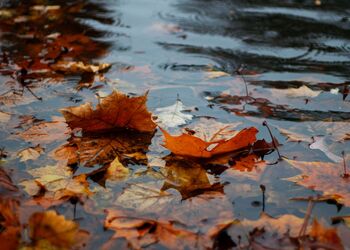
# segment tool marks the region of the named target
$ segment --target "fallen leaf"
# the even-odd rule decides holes
[[[39,145],[38,145],[34,147],[30,147],[26,149],[24,149],[18,152],[17,156],[21,158],[20,159],[21,162],[29,160],[34,160],[40,157],[40,156],[44,151],[44,149]]]
[[[232,133],[235,135],[230,139],[226,140],[222,140],[204,141],[198,137],[186,134],[183,134],[179,136],[173,136],[163,129],[161,129],[164,135],[165,139],[165,143],[163,146],[170,150],[170,151],[176,155],[192,157],[203,158],[209,158],[215,155],[231,152],[247,147],[253,144],[256,140],[256,135],[258,131],[256,128],[252,127],[241,130],[239,133]],[[212,149],[208,147],[213,146]]]
[[[4,188],[9,191],[18,191],[18,189],[13,183],[11,178],[1,166],[0,169],[0,186]]]
[[[146,217],[139,217],[129,212],[117,210],[106,209],[107,216],[104,224],[106,228],[114,230],[115,232],[110,241],[106,243],[103,249],[110,249],[113,240],[122,238],[126,239],[133,249],[142,249],[154,245],[156,249],[158,246],[173,249],[212,249],[219,235],[233,224],[233,220],[229,220],[214,226],[205,233],[201,232],[193,232],[187,229],[183,224],[176,221],[158,220],[150,219]]]
[[[284,179],[290,181],[295,182],[300,185],[315,190],[322,191],[326,195],[335,195],[339,196],[339,202],[347,206],[350,206],[350,179],[341,176],[343,171],[343,166],[340,164],[325,162],[309,162],[297,161],[285,159],[291,165],[301,171],[301,174],[290,178]]]
[[[324,137],[316,136],[317,137],[312,137],[314,138],[314,142],[309,146],[311,150],[312,149],[316,149],[320,150],[330,159],[334,162],[342,162],[342,157],[336,155],[328,149],[328,148],[325,142],[325,138]]]
[[[224,194],[224,186],[220,183],[217,182],[211,183],[209,179],[208,175],[206,171],[200,164],[186,160],[173,159],[168,157],[166,160],[165,182],[161,188],[161,191],[166,191],[170,189],[174,189],[178,191],[181,195],[182,199],[185,200],[197,196],[201,194],[208,193],[215,194],[219,196]]]
[[[78,62],[69,62],[61,61],[56,63],[51,66],[52,69],[57,71],[61,71],[67,74],[82,73],[98,73],[107,71],[111,66],[110,64],[102,63],[104,64],[91,65],[80,61]]]
[[[21,231],[18,212],[19,206],[19,201],[12,199],[4,199],[0,197],[0,229],[1,227],[0,234],[1,249],[18,249],[20,243],[21,237]]]
[[[206,79],[213,79],[223,77],[229,76],[231,75],[227,73],[222,71],[208,71],[210,72],[206,72]]]
[[[30,127],[22,132],[18,132],[15,136],[16,138],[20,138],[26,141],[34,143],[47,144],[54,143],[52,142],[62,141],[66,140],[69,136],[71,131],[69,129],[65,123],[58,121],[53,121],[49,122],[40,122],[36,123],[31,127]]]
[[[325,246],[329,245],[331,247],[335,249],[343,250],[344,248],[342,244],[342,242],[337,233],[337,229],[335,228],[327,228],[323,226],[315,219],[314,218],[309,235],[315,241],[319,244],[323,244]]]
[[[147,160],[145,156],[147,152],[153,136],[153,134],[147,133],[122,133],[118,132],[116,133],[108,133],[93,135],[84,135],[81,137],[76,137],[74,136],[69,139],[68,143],[54,150],[53,155],[56,160],[65,162],[69,165],[79,164],[83,166],[90,167],[96,164],[103,165],[110,163],[118,157],[119,161],[124,164],[131,162],[142,164],[146,164]]]
[[[163,127],[175,127],[186,124],[189,121],[193,118],[193,115],[189,114],[181,113],[186,110],[185,106],[183,104],[180,100],[177,100],[176,103],[170,106],[166,107],[158,108],[156,109],[157,121],[158,125],[159,125]]]
[[[74,246],[78,244],[83,240],[87,233],[79,229],[79,225],[75,222],[71,220],[67,220],[63,215],[58,215],[55,211],[49,210],[51,211],[39,212],[35,213],[30,217],[29,222],[29,236],[33,243],[35,247],[28,246],[23,248],[27,250],[32,249],[73,249]]]
[[[110,164],[106,172],[106,176],[105,178],[109,180],[122,180],[126,178],[129,175],[130,171],[130,170],[123,165],[119,160],[117,156]]]
[[[45,189],[45,195],[53,196],[55,200],[59,200],[68,196],[81,195],[87,196],[91,194],[88,183],[85,175],[73,176],[72,170],[68,167],[61,166],[58,165],[48,166],[28,170],[28,173],[34,177],[34,179],[25,180],[19,183],[24,186],[24,190],[30,195],[33,196],[38,195],[39,191],[43,188]]]
[[[236,160],[232,166],[233,169],[244,172],[250,172],[258,168],[260,168],[266,166],[266,164],[264,160],[259,160],[257,155],[253,154],[251,154]]]
[[[271,89],[272,94],[275,96],[286,96],[290,98],[306,97],[310,98],[314,98],[318,96],[322,91],[313,90],[308,87],[304,85],[297,88],[278,89]]]
[[[294,142],[305,142],[312,143],[313,141],[310,135],[309,138],[307,135],[301,134],[291,131],[290,130],[278,127],[278,129],[282,135],[286,136],[287,137],[287,141]]]
[[[129,215],[124,212],[116,210],[107,210],[107,215],[104,226],[115,231],[112,239],[125,238],[134,249],[141,249],[156,243],[167,247],[181,249],[189,248],[191,249],[195,249],[197,245],[199,236],[176,225],[175,223],[166,221],[158,221],[141,217],[139,218],[134,215]]]
[[[69,127],[73,129],[80,128],[85,132],[94,132],[114,129],[115,128],[124,128],[133,129],[142,132],[152,132],[155,130],[156,126],[152,120],[151,113],[149,113],[146,106],[147,94],[137,97],[129,97],[122,93],[114,91],[112,94],[102,99],[102,100],[94,111],[90,103],[87,103],[77,107],[71,107],[60,109]]]
[[[0,123],[7,123],[11,118],[11,114],[4,112],[0,111]]]

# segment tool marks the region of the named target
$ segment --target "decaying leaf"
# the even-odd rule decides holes
[[[231,75],[227,73],[222,71],[209,71],[207,72],[206,73],[206,77],[204,78],[209,79],[213,79],[217,78],[230,76]]]
[[[50,210],[51,211],[33,213],[29,220],[29,236],[32,241],[31,245],[25,247],[23,248],[27,250],[44,249],[71,249],[78,244],[81,244],[82,241],[86,240],[88,233],[81,230],[79,230],[79,225],[74,221],[65,219],[65,216],[59,215],[54,211]]]
[[[266,164],[264,160],[259,160],[259,158],[258,156],[254,154],[250,154],[235,161],[233,165],[232,166],[233,169],[244,172],[250,172],[257,168],[260,168],[265,166]]]
[[[57,71],[61,71],[67,73],[73,74],[74,73],[87,73],[85,72],[91,73],[95,73],[107,71],[111,66],[110,64],[105,64],[91,65],[80,61],[78,62],[67,62],[61,61],[63,62],[58,62],[50,67],[52,68],[52,69]]]
[[[31,127],[22,132],[17,133],[15,137],[20,138],[26,141],[31,142],[33,143],[48,144],[59,141],[63,141],[68,138],[69,138],[70,131],[66,124],[60,121],[52,121],[50,122],[40,122],[35,124]]]
[[[157,124],[163,127],[175,127],[186,124],[189,121],[193,118],[193,115],[189,114],[183,113],[186,109],[182,102],[178,99],[175,104],[166,107],[158,108],[156,109],[157,119]]]
[[[4,112],[0,111],[0,123],[7,123],[11,118],[11,114]]]
[[[43,187],[45,191],[45,195],[47,195],[55,200],[59,200],[68,196],[69,197],[76,195],[78,196],[83,195],[87,196],[91,194],[88,183],[85,175],[72,176],[72,170],[68,167],[61,166],[57,165],[47,166],[39,168],[28,170],[28,173],[32,175],[35,179],[25,180],[20,183],[24,188],[27,193],[32,196],[38,195],[39,192]]]
[[[313,90],[308,87],[304,85],[297,88],[278,89],[272,89],[271,91],[274,97],[275,96],[286,96],[292,98],[305,97],[314,98],[318,96],[322,91],[317,90]]]
[[[106,210],[107,216],[105,220],[105,227],[114,230],[115,233],[110,241],[105,244],[105,249],[109,249],[113,244],[111,241],[122,238],[126,239],[131,247],[134,249],[141,249],[152,245],[174,249],[212,249],[215,241],[219,234],[232,225],[233,221],[227,221],[221,224],[219,224],[213,227],[206,233],[197,233],[189,230],[182,224],[175,221],[159,220],[150,219],[146,217],[138,217],[129,212],[117,210]]]
[[[17,249],[20,243],[21,235],[21,231],[18,212],[19,206],[19,201],[12,199],[4,199],[0,197],[0,229],[1,227],[0,234],[1,249]]]
[[[20,161],[34,160],[40,157],[40,156],[44,151],[44,149],[39,145],[38,145],[34,147],[30,147],[22,150],[18,152],[17,156],[20,158]]]
[[[316,136],[315,138],[314,136],[314,142],[308,146],[312,149],[316,149],[320,150],[330,159],[334,162],[342,162],[342,157],[336,155],[332,152],[330,151],[325,142],[325,138],[323,137]]]
[[[322,245],[327,246],[327,245],[335,249],[343,250],[344,248],[342,242],[337,233],[337,229],[335,228],[327,228],[323,226],[315,219],[314,218],[309,235],[318,244]]]
[[[215,182],[211,183],[207,173],[203,167],[200,164],[186,160],[173,159],[170,157],[166,162],[165,181],[160,191],[166,191],[170,189],[175,189],[180,193],[183,200],[200,195],[200,194],[209,193],[219,196],[224,194],[224,187],[221,183]]]
[[[232,133],[233,137],[227,140],[219,140],[205,141],[195,136],[187,134],[183,134],[179,136],[173,136],[163,129],[161,129],[163,133],[165,138],[165,142],[164,146],[176,155],[192,157],[203,158],[210,158],[216,155],[222,154],[235,151],[241,149],[245,148],[253,144],[256,140],[256,135],[258,131],[256,128],[252,127],[241,130],[239,133],[234,132]]]
[[[123,133],[118,132],[114,133],[111,133],[83,135],[82,137],[71,137],[68,142],[68,143],[60,147],[54,151],[54,158],[58,160],[67,162],[69,165],[78,164],[83,166],[90,167],[96,164],[103,165],[111,163],[118,155],[119,161],[123,163],[134,162],[145,164],[147,160],[146,155],[145,155],[152,140],[153,134],[147,133],[138,133],[134,132],[130,133]]]
[[[152,132],[155,130],[156,126],[152,120],[151,113],[149,113],[146,106],[147,94],[137,97],[130,97],[122,93],[114,91],[112,94],[102,99],[94,111],[91,104],[87,103],[77,107],[72,107],[61,109],[61,111],[64,116],[69,127],[73,129],[80,128],[85,132],[94,132],[114,129],[115,128],[123,128],[136,130],[142,132]]]
[[[300,185],[309,188],[316,190],[321,191],[326,195],[339,195],[339,201],[346,206],[350,206],[350,179],[342,176],[343,172],[343,166],[340,164],[325,162],[307,162],[291,160],[286,159],[286,161],[294,167],[301,171],[300,175],[285,179],[287,180],[295,182]]]
[[[0,187],[4,188],[9,191],[18,191],[18,189],[13,183],[11,178],[7,173],[1,166],[0,168]]]

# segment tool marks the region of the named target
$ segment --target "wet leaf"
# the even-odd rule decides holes
[[[11,114],[4,112],[0,111],[0,123],[7,123],[11,118]]]
[[[132,132],[133,133],[128,133],[118,131],[102,134],[95,134],[84,135],[81,137],[71,137],[66,145],[64,145],[55,150],[53,154],[55,159],[66,162],[70,165],[78,164],[83,166],[90,167],[96,164],[103,165],[111,163],[117,156],[121,163],[136,162],[141,164],[145,164],[147,160],[145,155],[152,140],[153,134]]]
[[[215,194],[219,196],[224,195],[224,186],[220,183],[215,182],[213,183],[210,182],[208,175],[205,170],[200,164],[186,160],[182,160],[169,158],[166,161],[165,181],[160,191],[166,191],[170,189],[175,189],[180,193],[183,200],[188,199],[195,196],[206,193],[210,193],[214,196]]]
[[[35,246],[29,246],[23,248],[27,250],[33,249],[71,249],[81,241],[85,238],[87,233],[79,230],[79,225],[75,222],[71,220],[67,220],[63,215],[58,215],[55,211],[51,211],[41,212],[34,213],[29,220],[29,236]]]
[[[34,143],[47,144],[48,144],[59,141],[63,141],[68,138],[71,131],[69,129],[66,124],[60,121],[53,121],[49,122],[40,122],[36,123],[31,127],[30,127],[22,132],[17,133],[15,137],[20,138],[26,141]]]
[[[302,86],[298,88],[277,89],[272,89],[271,91],[274,96],[286,96],[292,98],[304,97],[315,98],[323,91],[313,90],[308,87],[304,85]]]
[[[53,197],[54,200],[58,200],[63,199],[67,197],[78,196],[87,196],[92,194],[89,189],[89,185],[86,180],[86,175],[72,176],[72,170],[68,167],[61,166],[57,165],[47,166],[39,168],[28,170],[28,173],[32,175],[34,179],[25,180],[20,183],[20,185],[24,186],[24,190],[30,195],[33,196],[38,195],[40,191],[44,188],[45,196]]]
[[[188,121],[192,120],[193,116],[194,115],[188,114],[182,112],[186,110],[186,108],[180,100],[177,100],[176,103],[170,106],[166,107],[158,108],[156,109],[157,119],[157,123],[162,127],[175,127],[186,124]]]
[[[0,169],[0,186],[10,191],[18,191],[18,189],[13,183],[11,178],[7,173],[1,166]]]
[[[133,129],[142,132],[154,132],[156,125],[152,120],[151,113],[149,113],[146,106],[147,94],[139,97],[128,97],[127,95],[114,91],[112,94],[102,99],[94,111],[90,103],[87,103],[77,107],[72,107],[61,109],[61,111],[64,116],[69,127],[73,129],[80,128],[85,132],[94,132],[108,130],[116,128],[122,128]]]
[[[192,157],[203,158],[208,158],[221,154],[235,151],[241,149],[245,148],[253,144],[256,140],[256,135],[258,131],[256,128],[252,127],[251,128],[243,129],[238,133],[232,132],[233,137],[227,140],[220,140],[204,141],[198,137],[186,134],[183,134],[179,136],[173,136],[163,129],[161,129],[163,133],[165,138],[165,142],[164,146],[176,155]],[[218,133],[221,131],[217,131]],[[212,146],[212,148],[208,147]]]
[[[44,149],[39,145],[38,145],[34,147],[30,147],[26,149],[21,150],[17,155],[20,159],[21,162],[29,160],[34,160],[40,157],[41,154],[44,153]]]
[[[285,179],[296,183],[302,186],[316,190],[321,191],[326,195],[336,195],[340,197],[338,200],[343,204],[350,207],[350,179],[342,176],[343,170],[343,166],[340,164],[331,163],[327,162],[308,162],[289,160],[285,160],[290,164],[301,172],[299,175],[289,178]]]
[[[18,201],[14,199],[4,199],[0,197],[0,219],[1,217],[0,224],[0,237],[1,247],[4,249],[17,249],[20,243],[21,237],[21,230],[20,226],[18,210],[20,205]]]
[[[338,249],[344,249],[342,242],[337,233],[337,229],[335,228],[327,228],[323,226],[315,219],[312,224],[311,229],[309,235],[311,237],[319,244],[323,244],[326,246],[328,245],[333,248]]]

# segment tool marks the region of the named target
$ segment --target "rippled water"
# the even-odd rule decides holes
[[[27,58],[35,58],[36,44],[41,42],[41,38],[29,36],[39,29],[45,36],[56,32],[69,35],[82,34],[95,43],[81,46],[81,53],[74,58],[86,62],[101,62],[112,63],[112,68],[104,75],[109,81],[96,80],[94,87],[100,84],[103,88],[77,90],[76,85],[91,76],[75,74],[62,76],[59,81],[51,82],[52,76],[31,77],[32,91],[44,101],[37,100],[27,91],[19,102],[0,106],[2,111],[20,115],[33,115],[38,119],[50,121],[53,116],[61,116],[57,109],[95,100],[95,94],[109,93],[114,88],[130,94],[141,94],[149,90],[149,108],[152,112],[157,108],[172,105],[179,97],[188,109],[196,108],[194,121],[202,117],[213,117],[222,122],[227,123],[241,121],[244,127],[255,126],[260,130],[259,138],[269,138],[266,128],[261,125],[265,119],[271,126],[274,134],[283,146],[280,147],[281,154],[290,158],[296,157],[305,161],[333,161],[322,150],[310,150],[308,143],[287,143],[287,138],[278,132],[278,128],[292,129],[297,132],[313,136],[323,135],[331,129],[334,134],[342,125],[346,129],[350,120],[350,98],[347,94],[350,84],[350,1],[311,1],[203,0],[161,0],[80,1],[86,5],[80,10],[69,12],[69,6],[74,6],[78,1],[57,1],[46,1],[53,5],[68,6],[61,23],[39,23],[10,25],[3,21],[0,22],[0,46],[2,53],[0,76],[1,85],[4,91],[22,88],[18,85],[8,83],[10,72],[18,70]],[[269,166],[259,180],[247,180],[238,176],[209,174],[211,179],[226,184],[224,189],[236,218],[258,218],[261,208],[251,204],[261,199],[260,184],[267,185],[266,211],[274,216],[290,213],[303,217],[307,204],[300,202],[290,202],[289,198],[312,195],[317,193],[281,179],[298,173],[285,163],[280,162],[276,165]],[[25,177],[24,170],[37,167],[52,161],[47,154],[63,141],[47,146],[46,154],[37,162],[27,163],[9,162],[18,166],[5,166],[14,172],[14,181],[20,181]],[[1,129],[0,136],[2,141],[0,145],[11,153],[28,146],[26,142],[15,140],[10,136],[17,132]],[[103,208],[118,204],[117,194],[126,187],[124,182],[108,186],[115,194],[97,196],[96,202]],[[326,219],[350,212],[349,208],[338,209],[335,205],[321,203],[313,213]],[[339,158],[344,149],[349,155],[349,141],[340,143],[327,136],[326,147]],[[288,89],[305,86],[319,95],[312,97],[305,93],[291,94]],[[8,6],[22,4],[23,15],[27,14],[29,6],[38,1],[8,1]],[[78,208],[77,212],[83,226],[89,229],[88,215],[83,208]],[[155,181],[154,175],[144,175],[129,182],[144,182]],[[150,145],[150,154],[160,153],[159,145]],[[70,210],[69,204],[56,208],[64,213]],[[272,162],[277,158],[274,153],[266,158]],[[160,143],[161,136],[158,132],[153,140]],[[223,74],[219,77],[213,76],[212,71],[219,71]],[[139,165],[130,163],[130,167],[137,172]],[[80,168],[77,173],[88,172],[92,169]],[[92,244],[98,246],[108,235]],[[174,206],[185,206],[181,199]],[[95,230],[103,235],[103,228]]]

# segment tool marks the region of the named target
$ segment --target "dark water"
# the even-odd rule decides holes
[[[141,94],[149,90],[148,106],[151,111],[173,104],[179,97],[186,107],[197,108],[193,113],[195,122],[202,116],[213,117],[223,123],[242,122],[241,127],[255,126],[260,130],[259,138],[269,138],[266,128],[261,124],[265,120],[272,126],[272,131],[282,145],[280,149],[282,155],[304,161],[334,161],[334,157],[329,157],[329,152],[339,158],[343,150],[350,155],[349,141],[338,142],[329,132],[336,134],[337,130],[349,132],[350,106],[348,92],[350,81],[350,1],[261,1],[161,0],[72,1],[15,1],[3,2],[3,9],[16,8],[20,16],[28,15],[31,5],[37,4],[60,5],[67,9],[55,20],[49,18],[13,23],[8,22],[4,14],[0,15],[0,47],[2,52],[0,83],[2,93],[9,91],[24,91],[23,98],[9,105],[2,99],[1,111],[14,114],[13,123],[22,115],[30,115],[49,122],[53,116],[61,116],[58,109],[95,100],[95,94],[109,93],[114,89],[133,94]],[[267,187],[266,211],[274,217],[288,213],[303,217],[307,203],[289,201],[289,198],[319,194],[283,180],[299,172],[283,162],[274,165],[268,166],[262,175],[254,179],[243,177],[238,174],[207,175],[211,182],[228,183],[224,187],[225,196],[231,205],[230,209],[236,218],[257,219],[262,207],[253,205],[261,199],[260,183]],[[21,68],[32,68],[42,48],[38,49],[46,37],[56,33],[69,36],[78,35],[71,43],[78,42],[79,53],[69,52],[74,60],[90,63],[96,62],[111,63],[113,67],[104,74],[108,83],[96,78],[93,86],[102,85],[102,88],[76,88],[78,84],[94,76],[83,74],[43,74],[32,71],[26,82],[31,91],[18,82],[9,83],[11,75],[17,75]],[[146,183],[159,190],[164,180],[155,173],[149,173],[146,164],[132,164],[128,166],[136,175],[126,182],[106,183],[107,189],[101,191],[98,184],[91,182],[98,191],[93,200],[101,211],[105,208],[124,205],[129,208],[140,204],[124,204],[118,195],[131,183]],[[24,174],[25,170],[53,163],[48,153],[65,141],[47,144],[46,153],[34,162],[19,163],[15,155],[18,150],[33,145],[11,137],[17,130],[2,124],[0,146],[4,147],[11,155],[3,168],[13,170],[13,178],[17,183],[28,177]],[[91,247],[98,247],[112,235],[93,224],[104,217],[102,213],[91,219],[91,211],[87,212],[81,205],[76,211],[82,227],[101,235],[91,242]],[[325,135],[327,152],[317,149],[310,149],[308,143],[288,142],[286,137],[279,133],[278,128],[290,129],[307,137]],[[331,217],[350,213],[349,208],[340,208],[332,204],[318,203],[313,214],[329,222]],[[168,154],[158,146],[162,135],[158,132],[149,148],[148,156]],[[171,205],[188,212],[190,200],[181,201],[180,195],[173,190],[175,198]],[[54,208],[69,217],[72,207],[69,203]],[[305,86],[309,92],[290,93],[287,89],[296,89]],[[214,78],[210,71],[225,72],[225,76]],[[273,163],[277,156],[275,152],[266,158]],[[85,173],[91,170],[80,166],[77,173]],[[44,50],[50,51],[52,44],[48,43]],[[55,60],[47,55],[44,60]]]

